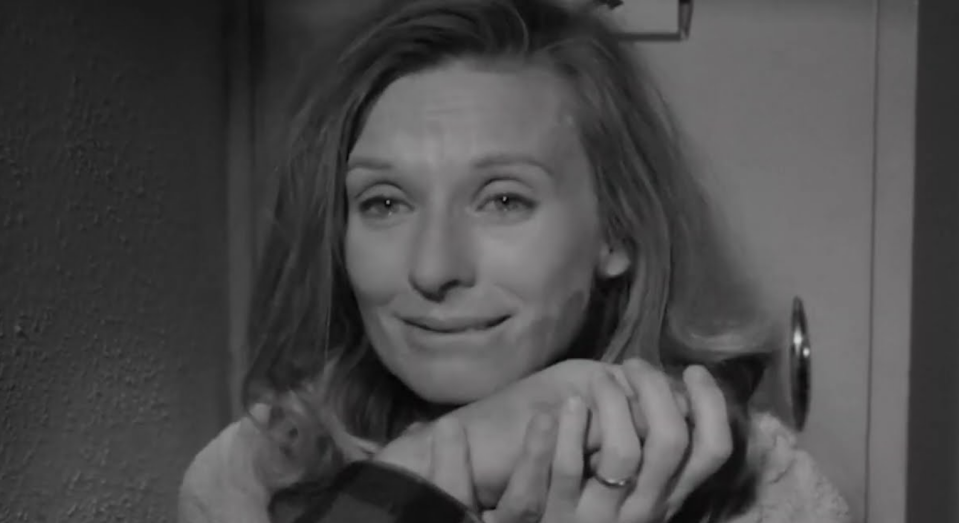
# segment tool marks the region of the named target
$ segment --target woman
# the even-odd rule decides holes
[[[428,480],[488,521],[601,522],[692,521],[843,521],[846,506],[775,419],[750,413],[748,406],[768,351],[762,321],[747,283],[723,251],[705,200],[686,168],[651,84],[602,20],[541,0],[414,0],[392,3],[367,21],[331,67],[308,77],[254,301],[249,340],[257,351],[245,387],[252,416],[229,427],[199,455],[187,473],[181,495],[181,518],[187,521],[266,521],[271,498],[274,520],[297,498],[309,505],[340,484],[345,464],[379,463]]]

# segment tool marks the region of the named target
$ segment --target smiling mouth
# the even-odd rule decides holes
[[[435,334],[446,334],[450,335],[459,334],[465,334],[484,331],[495,328],[505,322],[510,316],[503,316],[487,320],[469,320],[441,321],[422,318],[406,319],[402,320],[407,324],[417,329]]]

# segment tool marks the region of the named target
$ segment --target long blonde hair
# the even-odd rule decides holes
[[[705,194],[686,166],[674,128],[649,77],[609,26],[592,14],[561,7],[548,0],[413,0],[391,2],[365,20],[332,61],[314,62],[301,83],[300,111],[295,116],[288,154],[279,172],[279,190],[252,303],[248,340],[254,353],[244,389],[246,403],[268,401],[293,422],[296,437],[290,451],[304,466],[308,477],[321,483],[344,462],[365,457],[427,414],[429,406],[386,370],[368,344],[343,263],[342,245],[345,226],[344,166],[370,108],[382,92],[399,77],[456,60],[469,60],[494,66],[505,63],[546,67],[568,83],[576,99],[575,112],[582,142],[593,167],[603,229],[609,240],[626,249],[635,268],[629,276],[595,286],[585,326],[567,356],[617,362],[628,356],[640,356],[675,374],[693,362],[708,366],[727,393],[735,450],[727,465],[688,499],[682,520],[719,518],[743,508],[751,497],[754,474],[748,463],[748,402],[765,366],[767,331],[751,285],[728,253]]]

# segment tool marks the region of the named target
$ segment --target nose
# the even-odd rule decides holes
[[[425,217],[413,245],[409,279],[411,284],[421,295],[432,301],[441,301],[453,290],[472,286],[475,282],[475,267],[469,244],[469,234],[456,216],[442,216]]]

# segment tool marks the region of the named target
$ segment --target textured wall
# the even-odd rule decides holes
[[[225,349],[225,177],[222,158],[224,96],[221,5],[212,0],[122,1],[3,0],[0,9],[0,522],[173,521],[176,484],[191,457],[225,420],[223,361]]]

